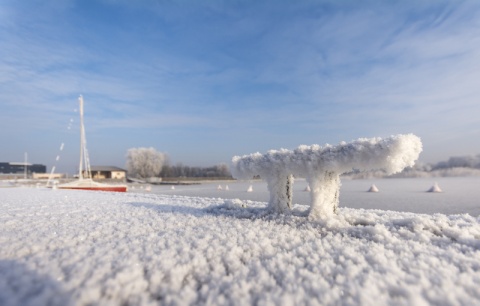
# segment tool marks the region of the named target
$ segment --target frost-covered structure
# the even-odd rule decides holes
[[[388,174],[393,174],[402,171],[405,167],[413,166],[422,150],[422,144],[420,138],[412,134],[405,135],[397,135],[386,138],[359,139],[350,143],[342,142],[338,145],[334,146],[328,144],[323,147],[318,145],[307,146],[303,145],[292,151],[287,149],[273,150],[269,151],[265,154],[258,153],[242,156],[235,156],[232,160],[232,175],[238,179],[249,179],[257,175],[266,180],[270,194],[269,208],[276,213],[280,213],[290,210],[292,203],[292,191],[293,177],[305,177],[311,189],[311,204],[309,216],[314,218],[322,216],[327,216],[335,213],[339,202],[340,174],[352,171],[384,170]]]

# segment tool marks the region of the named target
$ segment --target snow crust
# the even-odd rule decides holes
[[[278,305],[471,305],[480,303],[480,219],[467,215],[430,215],[372,210],[339,208],[338,213],[327,219],[311,220],[304,217],[308,212],[308,206],[293,205],[292,214],[271,214],[265,207],[265,203],[235,199],[207,198],[128,193],[124,194],[81,191],[16,188],[1,188],[0,196],[0,305],[239,305],[265,304]]]
[[[382,170],[389,174],[397,173],[408,167],[413,166],[422,150],[422,144],[420,138],[412,134],[399,135],[383,138],[362,138],[349,143],[343,142],[335,146],[329,145],[322,147],[318,145],[307,146],[303,145],[292,151],[287,149],[271,150],[264,154],[258,152],[253,154],[233,157],[231,170],[234,178],[241,179],[250,179],[258,175],[267,181],[270,194],[269,209],[276,213],[287,212],[291,205],[291,186],[293,182],[293,176],[306,178],[311,189],[311,203],[309,215],[311,219],[329,216],[336,212],[339,203],[340,181],[340,174],[354,170],[364,171],[371,170]]]

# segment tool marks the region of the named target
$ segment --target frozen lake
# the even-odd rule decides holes
[[[438,213],[447,214],[462,214],[467,213],[473,216],[480,216],[480,177],[452,177],[438,178],[416,178],[356,180],[349,180],[343,179],[340,194],[340,207],[374,209],[432,214]],[[255,201],[268,202],[269,196],[266,183],[262,181],[234,181],[230,182],[220,182],[195,185],[179,185],[172,189],[169,185],[152,186],[151,193],[159,194],[215,198],[250,200]],[[297,204],[309,205],[310,201],[310,193],[305,191],[307,183],[304,179],[296,179],[294,186],[293,202]],[[426,192],[436,181],[440,187],[443,193],[430,193]],[[380,192],[376,193],[366,192],[372,184],[376,185]],[[130,188],[130,192],[145,192],[137,186],[135,189]],[[252,185],[253,192],[247,192],[249,185]],[[217,186],[223,187],[220,191]],[[229,190],[225,190],[227,185]]]

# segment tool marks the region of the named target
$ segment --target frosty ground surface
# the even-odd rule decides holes
[[[266,215],[264,202],[142,193],[111,193],[23,188],[0,188],[0,305],[76,305],[99,304],[186,305],[190,304],[327,305],[471,305],[480,303],[480,219],[470,214],[454,215],[432,214],[341,208],[338,216],[328,220],[309,221],[305,216],[306,206],[296,205],[292,215]]]

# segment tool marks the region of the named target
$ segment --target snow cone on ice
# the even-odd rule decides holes
[[[442,191],[442,190],[439,186],[437,182],[433,183],[435,184],[426,192],[437,193],[441,193]]]
[[[369,188],[368,192],[377,193],[379,192],[379,190],[375,184],[371,184],[373,185]]]

